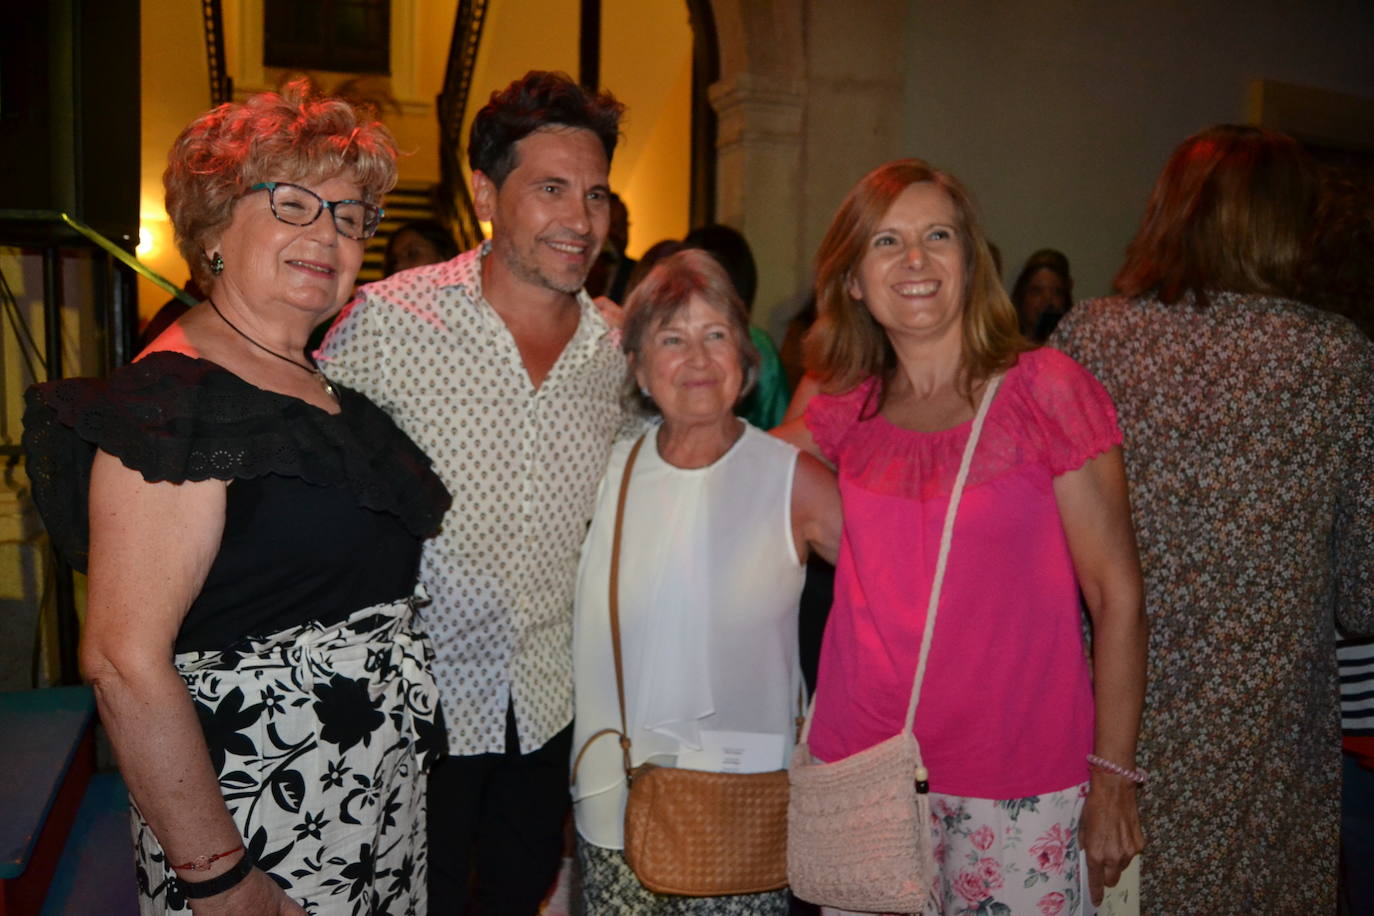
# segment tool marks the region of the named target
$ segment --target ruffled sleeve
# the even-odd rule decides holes
[[[849,391],[838,395],[818,394],[808,403],[804,415],[805,423],[822,454],[833,464],[839,464],[839,453],[846,434],[858,423],[864,408],[873,394],[877,383],[876,379],[870,378]]]
[[[312,485],[346,488],[361,507],[395,515],[416,538],[435,534],[451,497],[430,467],[429,460],[379,408],[353,390],[340,387],[341,412],[335,416],[297,399],[256,388],[215,364],[163,351],[117,371],[107,380],[71,379],[34,386],[26,392],[23,441],[34,498],[54,543],[76,570],[86,570],[89,533],[87,507],[91,467],[96,448],[109,453],[150,483],[247,479],[273,474],[301,479]]]
[[[1025,368],[1021,375],[1026,402],[1032,415],[1035,434],[1045,462],[1053,476],[1057,476],[1080,467],[1092,458],[1122,443],[1123,439],[1112,399],[1100,382],[1071,358],[1056,349],[1041,348],[1022,355],[1019,363]]]

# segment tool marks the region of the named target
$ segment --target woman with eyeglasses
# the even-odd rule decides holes
[[[309,333],[343,304],[381,217],[380,197],[396,183],[395,149],[389,133],[341,100],[311,97],[303,83],[209,111],[186,128],[173,146],[164,182],[177,241],[207,299],[158,337],[137,361],[104,380],[65,380],[29,390],[25,438],[36,498],[55,542],[90,581],[81,658],[130,792],[142,913],[329,914],[426,912],[424,775],[428,760],[445,742],[414,590],[421,540],[435,532],[450,498],[418,448],[368,399],[323,377],[304,349]]]

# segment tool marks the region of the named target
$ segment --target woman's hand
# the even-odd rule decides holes
[[[192,912],[198,916],[305,916],[306,912],[300,905],[291,899],[273,879],[261,870],[254,868],[241,882],[223,893],[200,899],[190,901]]]
[[[783,424],[803,418],[807,406],[813,397],[822,391],[821,379],[813,373],[806,373],[799,381],[782,420]]]
[[[1095,906],[1102,902],[1105,887],[1115,886],[1132,859],[1143,850],[1145,840],[1139,819],[1135,783],[1122,776],[1094,770],[1088,795],[1085,801],[1078,840],[1086,856],[1090,897]]]
[[[593,303],[602,317],[612,329],[619,329],[623,327],[625,315],[624,307],[606,296],[599,296],[593,299]]]

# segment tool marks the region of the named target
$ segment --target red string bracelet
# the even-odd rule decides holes
[[[208,870],[214,862],[244,849],[244,845],[240,844],[232,849],[213,855],[201,855],[186,863],[170,866],[174,869],[179,870],[204,871]]]

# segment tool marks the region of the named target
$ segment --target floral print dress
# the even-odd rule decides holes
[[[1118,408],[1141,559],[1149,624],[1148,681],[1138,760],[1154,776],[1140,795],[1146,843],[1141,872],[1141,912],[1159,914],[1334,913],[1340,783],[1334,617],[1352,633],[1374,631],[1374,347],[1345,319],[1288,300],[1217,292],[1204,307],[1189,296],[1170,306],[1147,299],[1114,298],[1081,303],[1066,316],[1051,341],[1098,377]]]
[[[1006,800],[982,799],[931,793],[931,828],[938,871],[928,904],[918,916],[1071,916],[1085,912],[1079,862],[1078,831],[1088,782],[1065,790]],[[823,916],[862,916],[833,908],[822,907]]]

